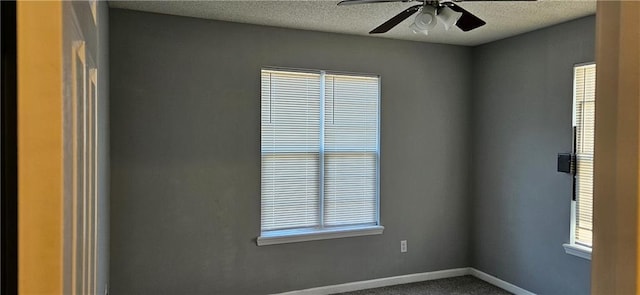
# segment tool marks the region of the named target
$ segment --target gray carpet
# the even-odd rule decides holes
[[[376,288],[344,293],[341,295],[435,295],[463,295],[483,295],[487,294],[496,295],[505,295],[510,293],[500,288],[483,281],[472,276],[471,275],[435,280]]]

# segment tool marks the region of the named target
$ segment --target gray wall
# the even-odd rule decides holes
[[[110,13],[111,171],[111,276],[113,294],[260,294],[421,272],[469,266],[468,167],[471,55],[470,48],[274,28],[203,20],[112,9]],[[265,65],[375,73],[382,76],[381,179],[381,220],[386,229],[383,235],[257,247],[254,241],[260,230],[260,68]],[[399,242],[402,238],[408,240],[408,253],[400,254]]]
[[[556,172],[556,153],[571,151],[572,133],[571,126],[572,110],[573,64],[594,61],[595,17],[592,16],[475,48],[473,52],[473,145],[473,166],[470,202],[473,209],[472,230],[471,265],[481,270],[536,293],[545,294],[588,294],[590,286],[590,261],[565,254],[562,244],[569,241],[571,182],[569,175]]]

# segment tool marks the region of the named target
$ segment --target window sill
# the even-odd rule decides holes
[[[344,227],[319,230],[306,229],[274,231],[275,232],[264,233],[259,237],[257,239],[257,245],[261,246],[288,243],[302,242],[306,241],[330,239],[351,237],[383,234],[384,226],[358,226],[356,227]]]
[[[576,244],[563,244],[566,253],[572,255],[577,256],[584,259],[591,260],[592,250],[590,247],[588,247]]]

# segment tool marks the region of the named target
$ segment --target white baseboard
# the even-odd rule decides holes
[[[516,295],[536,295],[529,291],[524,289],[505,281],[481,271],[474,268],[469,268],[469,274],[477,278],[510,292]]]
[[[321,295],[355,291],[374,288],[432,280],[467,275],[472,275],[478,278],[512,293],[516,295],[535,295],[535,294],[498,278],[473,268],[461,268],[429,272],[382,278],[328,286],[293,291],[277,294],[280,295]]]
[[[354,291],[366,289],[383,287],[387,286],[439,279],[465,275],[469,274],[469,268],[459,268],[457,269],[453,269],[430,272],[420,273],[384,278],[334,285],[320,287],[281,293],[279,295],[320,295]]]

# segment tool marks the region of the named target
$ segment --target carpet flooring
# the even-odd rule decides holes
[[[505,295],[511,293],[493,285],[472,276],[467,275],[457,277],[435,280],[376,288],[344,293],[339,293],[342,295],[464,295]]]

